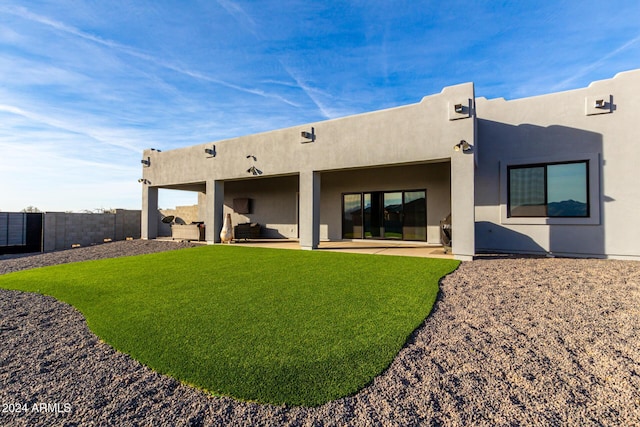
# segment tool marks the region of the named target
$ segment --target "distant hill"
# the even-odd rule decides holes
[[[582,202],[578,202],[573,200],[565,200],[567,201],[548,203],[548,217],[587,217],[587,204]]]

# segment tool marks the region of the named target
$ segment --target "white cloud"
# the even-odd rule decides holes
[[[568,78],[561,81],[550,88],[550,91],[556,91],[566,89],[571,87],[573,83],[587,75],[593,71],[602,67],[607,66],[612,58],[626,51],[640,42],[640,34],[610,52],[591,62],[587,65],[580,68]],[[616,70],[619,71],[627,71],[625,70]]]
[[[110,40],[105,39],[80,30],[71,26],[67,25],[62,22],[37,14],[30,12],[27,8],[18,6],[0,6],[0,12],[14,15],[30,21],[36,22],[62,32],[67,33],[104,46],[124,51],[131,55],[145,57],[143,53],[129,47],[120,44]]]
[[[0,12],[12,14],[31,21],[36,22],[54,29],[95,43],[109,48],[124,54],[146,61],[155,65],[184,75],[199,80],[223,86],[237,91],[262,97],[274,99],[293,106],[299,105],[277,94],[270,93],[258,88],[247,87],[209,76],[204,73],[192,70],[174,63],[161,59],[135,48],[107,39],[102,38],[50,18],[31,12],[23,7],[0,7]],[[240,18],[251,27],[255,27],[255,23],[245,14],[239,6],[231,2],[221,0],[220,4],[236,18]]]
[[[140,207],[140,150],[153,146],[164,150],[415,102],[452,84],[474,81],[478,96],[530,96],[612,76],[619,71],[638,67],[637,1],[617,4],[602,2],[596,11],[571,2],[554,4],[453,2],[449,3],[319,2],[289,0],[255,3],[239,0],[146,3],[126,2],[24,2],[5,0],[0,6],[0,178],[19,183],[0,190],[0,209],[15,199],[16,210],[28,205],[67,204],[54,209],[90,209],[104,207]],[[167,193],[166,198],[184,196],[189,199],[193,194]],[[80,199],[71,193],[81,190],[85,193]],[[99,203],[100,197],[115,201]]]
[[[230,14],[241,26],[255,36],[256,38],[260,39],[262,38],[258,32],[256,23],[250,15],[236,2],[228,0],[216,0],[218,4],[224,8],[226,12]]]
[[[98,127],[87,126],[78,121],[65,119],[63,118],[44,115],[34,112],[25,110],[16,106],[0,104],[0,112],[9,113],[23,117],[34,123],[46,125],[55,128],[72,133],[81,134],[92,140],[96,141],[100,143],[126,149],[137,153],[141,150],[140,146],[126,141],[126,139],[117,137],[118,132],[111,129],[102,129]]]

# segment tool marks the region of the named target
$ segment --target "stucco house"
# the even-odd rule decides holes
[[[224,218],[230,212],[233,224],[255,222],[262,224],[262,237],[298,239],[302,249],[316,249],[321,240],[403,240],[440,244],[441,220],[451,214],[452,252],[457,259],[468,260],[481,253],[524,253],[640,260],[640,69],[617,74],[613,79],[594,82],[586,88],[515,100],[476,98],[472,82],[448,87],[416,104],[161,152],[151,149],[143,151],[143,175],[142,238],[157,237],[159,188],[198,192],[198,215],[206,225],[206,241],[217,243]]]

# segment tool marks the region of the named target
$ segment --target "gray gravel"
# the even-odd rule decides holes
[[[640,262],[589,260],[516,258],[483,260],[463,263],[458,270],[443,280],[437,306],[387,370],[357,395],[331,402],[317,408],[277,407],[214,397],[156,373],[98,340],[88,329],[82,316],[75,309],[50,297],[0,289],[0,425],[48,426],[53,425],[392,425],[485,425],[489,426],[540,425],[640,425]],[[171,249],[179,246],[170,242],[132,241],[33,256],[0,259],[0,273],[48,264]],[[15,402],[27,406],[28,413],[7,412]],[[45,410],[33,411],[41,403],[50,404]]]
[[[120,241],[73,249],[45,253],[31,254],[0,255],[0,274],[4,274],[16,271],[59,264],[83,261],[160,252],[197,246],[198,244],[188,242],[176,241],[142,240],[132,240],[130,241]]]

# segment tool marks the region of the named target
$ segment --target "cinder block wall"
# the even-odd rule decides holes
[[[74,245],[89,246],[93,244],[104,243],[105,239],[118,240],[124,240],[128,237],[140,238],[141,222],[141,210],[127,210],[119,209],[114,213],[104,213],[100,214],[78,213],[48,212],[44,215],[43,247],[45,252],[70,248]]]
[[[125,240],[127,237],[140,238],[141,232],[141,210],[132,210],[116,209],[116,225],[115,240]]]

